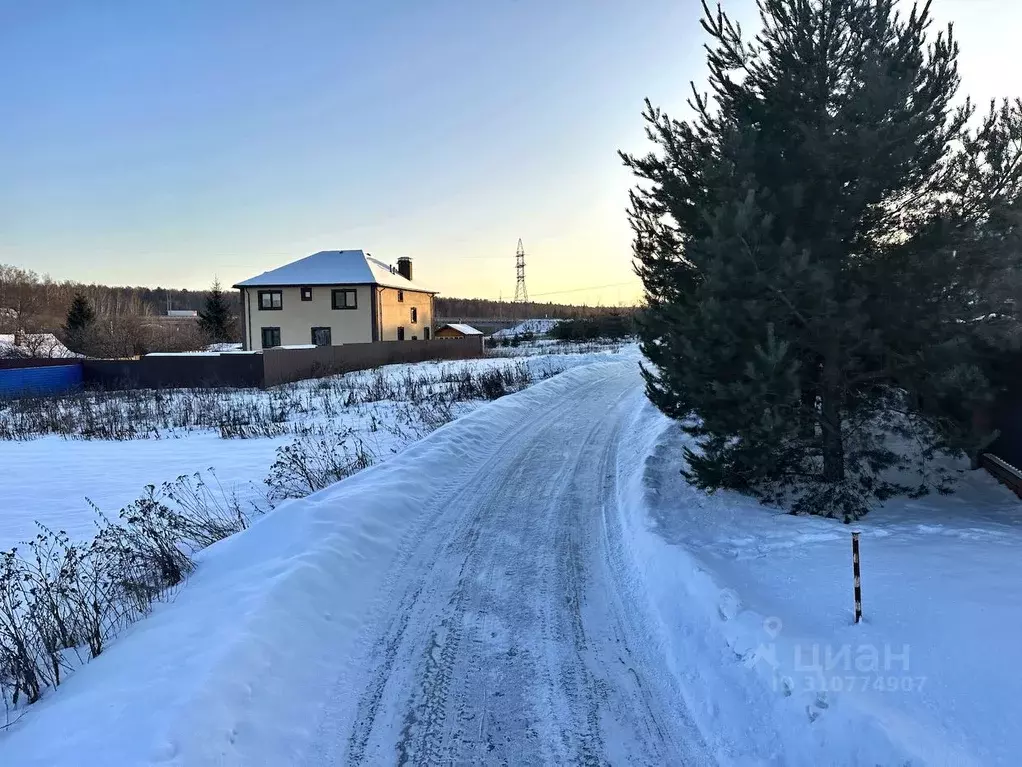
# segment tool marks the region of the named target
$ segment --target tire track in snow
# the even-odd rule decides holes
[[[536,427],[533,420],[525,420],[504,439],[500,449],[481,468],[460,472],[430,502],[422,524],[411,534],[399,553],[393,577],[388,580],[387,596],[382,599],[392,619],[377,641],[373,654],[375,670],[360,699],[356,715],[348,741],[348,762],[352,764],[364,763],[369,742],[388,683],[398,661],[398,652],[415,608],[421,600],[428,604],[433,601],[433,592],[423,595],[424,585],[430,583],[426,577],[416,582],[402,594],[395,611],[389,591],[400,587],[400,576],[409,569],[413,570],[438,557],[424,549],[423,539],[438,526],[442,516],[452,508],[456,508],[478,490],[472,479],[495,472],[504,459],[509,445]],[[458,521],[459,534],[451,536],[445,547],[448,556],[457,555],[459,549],[467,554],[466,538],[478,525],[479,509],[474,517],[465,516]],[[541,421],[550,419],[558,407],[554,406],[536,415],[535,420]],[[600,385],[594,381],[581,389],[583,393]]]
[[[621,586],[620,530],[607,504],[616,504],[616,461],[622,421],[618,405],[638,389],[636,373],[624,365],[621,370],[580,389],[560,403],[522,420],[479,470],[461,473],[428,503],[422,524],[402,549],[380,601],[387,611],[376,629],[371,669],[352,717],[321,729],[321,736],[346,742],[346,763],[455,764],[707,764],[705,750],[686,721],[680,700],[665,701],[657,677],[665,672],[629,625],[636,616]]]

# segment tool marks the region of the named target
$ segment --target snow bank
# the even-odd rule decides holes
[[[634,433],[643,437],[631,448],[647,458],[641,475],[632,477],[622,508],[633,558],[652,609],[660,618],[664,655],[704,733],[725,762],[798,765],[1015,764],[1022,749],[1022,732],[1014,724],[1021,712],[1019,675],[1012,670],[1022,626],[1022,577],[1016,563],[1022,543],[1022,517],[1016,498],[983,473],[968,473],[956,497],[893,502],[853,527],[828,520],[783,515],[729,492],[708,496],[689,487],[679,475],[684,435],[647,403],[636,415]],[[865,623],[853,625],[850,530],[861,530]]]
[[[542,335],[547,333],[562,320],[558,319],[539,318],[537,319],[528,319],[510,328],[500,330],[493,333],[491,337],[498,338],[511,337],[527,333],[531,333],[535,335]]]
[[[558,401],[606,370],[601,364],[578,368],[497,401],[448,425],[389,460],[307,498],[282,505],[247,530],[204,551],[198,571],[171,603],[160,606],[150,617],[132,626],[104,653],[37,704],[0,742],[4,763],[24,765],[214,764],[287,764],[296,762],[317,721],[316,707],[337,684],[344,691],[346,676],[337,681],[338,658],[361,658],[360,630],[388,607],[374,600],[405,542],[430,525],[448,489],[498,451],[506,434],[537,408],[549,409],[554,418]]]
[[[242,351],[242,344],[233,342],[221,342],[211,344],[205,347],[205,351],[222,353],[227,352]]]

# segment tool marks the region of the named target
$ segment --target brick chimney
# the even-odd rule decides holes
[[[413,272],[412,267],[412,259],[406,256],[398,257],[397,264],[398,273],[406,279],[411,281]]]

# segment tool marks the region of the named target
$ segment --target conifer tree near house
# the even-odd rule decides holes
[[[66,316],[65,322],[62,328],[65,338],[65,342],[68,348],[76,352],[83,352],[88,335],[96,320],[95,312],[85,295],[76,291]]]
[[[231,310],[225,295],[218,280],[215,280],[207,296],[204,309],[199,312],[198,324],[200,328],[214,344],[230,341],[232,337],[231,327],[232,321]]]
[[[644,284],[648,308],[640,325],[648,396],[665,413],[680,420],[700,449],[686,450],[688,479],[704,489],[733,488],[772,502],[789,501],[793,510],[854,519],[877,499],[947,487],[925,464],[935,450],[968,451],[986,436],[971,429],[970,413],[993,395],[986,352],[995,354],[1018,324],[997,283],[1019,266],[1019,204],[1022,187],[1022,102],[1007,102],[979,115],[968,101],[959,99],[958,48],[951,30],[934,30],[928,7],[900,7],[896,0],[757,0],[763,29],[752,40],[718,8],[703,6],[712,97],[693,92],[691,121],[675,121],[649,103],[643,116],[655,151],[643,156],[621,154],[641,183],[630,195],[636,269]],[[919,441],[918,461],[908,468],[897,437]],[[913,481],[892,480],[892,467],[914,469]]]

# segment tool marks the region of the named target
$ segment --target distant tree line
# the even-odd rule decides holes
[[[185,289],[114,286],[81,283],[68,280],[56,281],[47,275],[42,277],[36,272],[10,265],[0,264],[0,332],[13,332],[14,324],[28,332],[40,330],[52,331],[61,325],[76,294],[80,294],[86,298],[98,317],[141,316],[158,316],[167,314],[167,309],[200,311],[205,307],[210,291],[190,291]],[[237,293],[230,291],[225,293],[226,300],[235,308],[241,303]]]
[[[568,319],[601,315],[613,311],[613,307],[532,302],[518,304],[508,301],[495,301],[486,299],[466,298],[457,298],[437,296],[435,300],[435,311],[438,318],[453,320],[475,318],[515,320],[538,318]]]
[[[153,351],[187,351],[201,348],[212,341],[237,340],[240,330],[236,319],[240,309],[238,295],[232,292],[196,291],[138,287],[118,287],[53,280],[32,271],[9,265],[0,265],[0,334],[12,334],[19,338],[21,348],[31,348],[32,342],[43,334],[55,334],[73,351],[99,357],[129,357]],[[168,306],[174,309],[195,310],[208,320],[170,322],[156,318],[165,316]]]
[[[224,289],[217,282],[208,290],[115,286],[54,280],[27,269],[0,264],[0,334],[55,334],[73,350],[93,356],[126,357],[153,351],[185,351],[200,348],[208,343],[240,341],[240,295],[236,290]],[[598,317],[612,311],[608,308],[549,303],[514,304],[510,302],[437,296],[436,302],[437,319],[482,318],[514,320],[543,317],[573,319]],[[168,309],[197,311],[196,322],[172,322],[156,319],[166,316]]]
[[[637,329],[636,322],[636,311],[625,312],[619,310],[604,313],[600,315],[567,319],[557,324],[550,330],[549,335],[555,339],[567,341],[590,341],[600,339],[620,340],[635,333]]]

